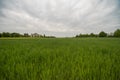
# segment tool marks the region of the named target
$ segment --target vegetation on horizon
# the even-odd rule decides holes
[[[36,33],[29,34],[27,33],[22,34],[14,32],[15,33],[4,32],[2,33],[0,33],[0,37],[34,37],[47,38],[55,38],[55,36],[46,36],[45,34],[43,35]]]
[[[113,33],[111,33],[109,34],[103,31],[102,31],[98,34],[91,33],[89,34],[80,34],[75,36],[78,37],[120,37],[120,29],[118,29]]]
[[[46,36],[45,34],[43,35],[36,33],[29,34],[27,33],[22,34],[14,32],[15,33],[4,32],[2,33],[0,33],[0,37],[33,37],[46,38],[55,38],[55,36]],[[102,31],[98,34],[91,33],[89,34],[81,34],[74,36],[78,38],[79,37],[120,37],[120,29],[118,29],[113,33],[111,33],[109,34],[103,31]]]

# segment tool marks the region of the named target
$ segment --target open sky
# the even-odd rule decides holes
[[[27,32],[28,33],[32,33],[36,32],[40,34],[43,34],[56,36],[60,37],[71,36],[75,36],[76,34],[83,33],[99,33],[100,31],[111,32],[115,31],[116,29],[120,28],[120,0],[0,0],[0,32],[16,32],[23,33]]]

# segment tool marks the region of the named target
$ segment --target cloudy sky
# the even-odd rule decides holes
[[[13,32],[26,33],[24,32],[32,33],[36,32],[42,34],[57,36],[73,36],[80,33],[89,33],[93,32],[94,33],[98,33],[103,30],[106,32],[112,32],[118,28],[120,28],[120,0],[0,0],[0,32]]]

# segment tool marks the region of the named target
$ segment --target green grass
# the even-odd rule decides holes
[[[48,38],[44,39],[0,39],[0,80],[120,80],[120,38],[72,38],[66,39],[68,38],[51,38],[47,39]]]

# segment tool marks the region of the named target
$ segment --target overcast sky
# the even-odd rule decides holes
[[[117,29],[120,28],[120,0],[0,0],[0,32],[13,32],[26,33],[24,32],[32,33],[36,32],[42,34],[57,36],[73,36],[80,33],[89,33],[93,32],[94,33],[98,33],[103,30],[103,31],[108,32],[112,32]]]

